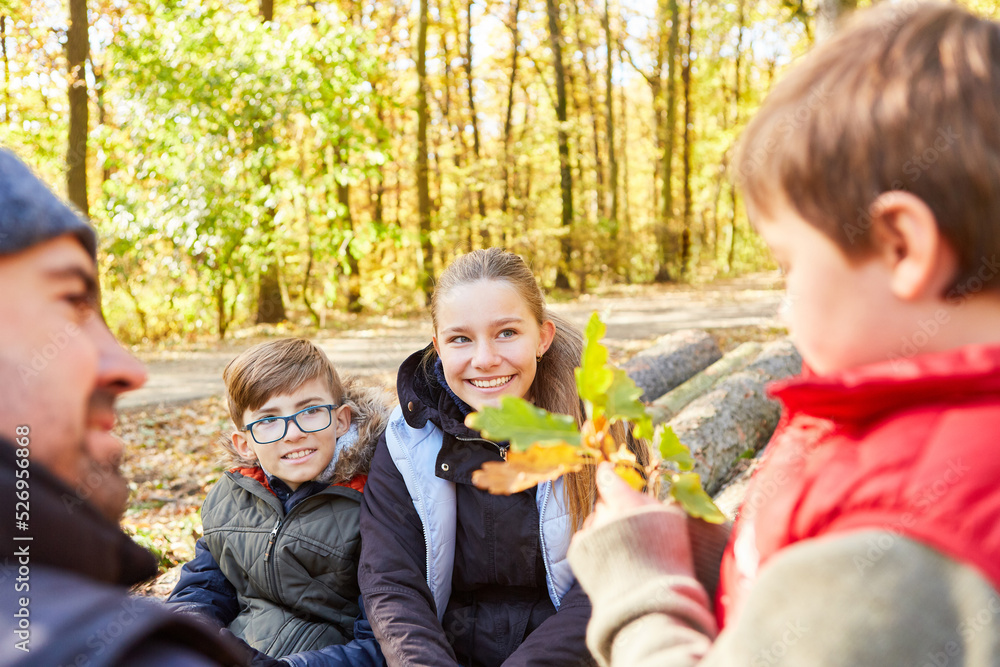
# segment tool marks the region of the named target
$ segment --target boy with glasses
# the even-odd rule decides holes
[[[283,339],[258,345],[237,356],[224,371],[228,405],[235,429],[225,447],[236,465],[211,488],[202,509],[204,537],[197,542],[196,558],[185,566],[169,601],[180,609],[207,614],[262,654],[293,665],[382,665],[382,656],[359,607],[357,566],[360,550],[359,509],[370,460],[389,411],[382,391],[342,383],[331,362],[321,350],[305,339]]]

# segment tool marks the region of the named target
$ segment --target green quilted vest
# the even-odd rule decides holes
[[[228,471],[210,490],[201,510],[205,543],[228,580],[237,591],[241,612],[228,628],[252,647],[275,658],[293,653],[351,641],[354,621],[359,616],[357,570],[360,549],[359,514],[362,495],[357,489],[333,485],[299,503],[286,515],[278,498],[263,484],[265,478],[260,468]]]

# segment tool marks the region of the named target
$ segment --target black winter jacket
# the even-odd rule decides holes
[[[0,439],[0,506],[11,513],[0,524],[0,584],[5,590],[0,600],[0,665],[57,665],[181,667],[246,664],[251,655],[235,641],[220,636],[218,629],[189,616],[173,613],[158,601],[128,595],[126,588],[156,575],[156,560],[73,491],[29,457],[18,456],[11,443]],[[22,529],[15,521],[15,511],[24,511],[26,527]]]
[[[590,613],[589,600],[575,581],[556,611],[548,595],[538,529],[539,520],[534,488],[508,497],[491,495],[472,486],[471,476],[485,461],[500,460],[502,447],[464,426],[464,413],[471,410],[448,390],[439,371],[424,371],[422,350],[408,358],[400,368],[396,387],[407,425],[420,429],[429,420],[443,430],[444,437],[436,468],[439,477],[456,483],[457,525],[452,595],[443,619],[440,623],[426,579],[426,556],[422,525],[401,476],[390,457],[383,434],[375,453],[361,511],[362,547],[359,581],[368,616],[389,665],[461,665],[491,667],[502,665],[592,665],[585,643],[585,632]]]

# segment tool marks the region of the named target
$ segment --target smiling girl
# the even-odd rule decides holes
[[[456,260],[439,279],[430,305],[434,329],[433,343],[407,359],[399,369],[397,388],[400,402],[375,453],[362,507],[362,549],[359,578],[367,613],[389,664],[454,665],[578,665],[592,662],[583,640],[591,607],[564,559],[570,538],[593,508],[595,489],[592,474],[580,473],[509,496],[493,496],[472,486],[471,475],[486,462],[505,459],[507,444],[489,441],[464,425],[465,416],[506,396],[522,397],[547,410],[583,418],[573,374],[583,348],[580,333],[547,311],[541,291],[526,264],[517,255],[493,248],[473,252]],[[632,444],[642,462],[649,458],[644,448]]]

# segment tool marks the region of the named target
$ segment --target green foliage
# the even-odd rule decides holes
[[[108,250],[116,259],[111,276],[128,292],[135,311],[173,318],[166,329],[205,328],[204,310],[213,314],[215,329],[221,336],[232,323],[251,314],[255,279],[262,267],[275,260],[285,269],[285,280],[294,284],[312,277],[294,275],[310,262],[349,266],[348,255],[361,255],[365,241],[344,224],[348,211],[337,202],[338,187],[357,183],[386,160],[380,148],[385,132],[368,111],[373,98],[367,82],[383,65],[368,53],[366,33],[346,27],[339,14],[293,15],[282,23],[265,24],[244,9],[219,3],[155,6],[151,15],[128,26],[111,51],[110,84],[125,95],[127,112],[119,127],[100,135],[100,146],[110,163],[123,165],[105,180],[100,223],[113,240]],[[193,311],[171,298],[169,313],[163,313],[162,279],[136,280],[136,276],[160,276],[184,284],[183,296],[193,296]],[[178,315],[198,313],[194,321],[178,321]]]
[[[404,0],[370,3],[277,3],[275,21],[263,24],[256,0],[89,0],[91,49],[87,75],[91,99],[88,155],[91,214],[101,233],[105,312],[112,327],[129,341],[222,332],[248,323],[256,305],[259,270],[276,262],[292,318],[323,324],[325,315],[344,308],[353,289],[368,310],[410,310],[423,305],[416,287],[420,265],[416,191],[414,15]],[[569,118],[558,123],[553,108],[554,70],[532,45],[548,44],[548,22],[524,8],[511,23],[512,2],[472,3],[472,44],[468,44],[466,6],[453,0],[436,5],[427,48],[428,68],[432,270],[435,274],[468,249],[498,244],[530,258],[542,285],[552,285],[558,267],[569,273],[573,289],[652,280],[663,264],[671,276],[694,280],[773,267],[767,250],[750,226],[732,177],[735,140],[783,71],[812,46],[813,5],[795,0],[681,4],[680,24],[673,26],[657,11],[663,3],[611,4],[611,31],[619,39],[608,52],[600,14],[587,4],[563,4]],[[48,0],[0,0],[8,59],[0,101],[0,143],[25,157],[56,190],[64,190],[67,153],[66,5]],[[667,128],[665,40],[675,28],[685,34],[692,23],[689,110],[678,85],[675,127]],[[571,231],[560,226],[560,167],[555,138],[561,129],[569,136],[574,205]],[[672,136],[671,209],[663,213],[664,148]],[[610,151],[616,154],[618,217],[611,214]],[[965,0],[975,10],[997,17],[996,0]],[[587,390],[600,394],[614,376],[586,381]],[[680,238],[691,241],[688,266],[680,267]],[[562,243],[570,245],[569,266],[561,267]],[[612,99],[601,84],[611,67]],[[471,51],[471,77],[464,68]]]
[[[656,430],[653,446],[663,461],[675,463],[680,471],[688,471],[693,468],[694,462],[689,449],[682,444],[670,426],[661,423]]]
[[[723,523],[727,520],[725,516],[712,501],[701,485],[700,477],[696,473],[690,472],[676,473],[671,475],[670,495],[693,517],[700,518],[710,523]]]
[[[484,406],[480,411],[470,414],[466,421],[469,427],[480,431],[485,437],[500,441],[509,441],[512,449],[522,451],[536,444],[545,445],[557,443],[565,443],[579,446],[581,437],[574,418],[570,416],[550,413],[521,398],[507,396],[502,398],[499,407]]]
[[[578,431],[575,419],[566,415],[554,415],[520,398],[503,396],[499,407],[486,407],[466,417],[466,425],[495,440],[510,440],[511,448],[506,463],[489,462],[473,474],[473,483],[493,493],[510,494],[528,488],[540,482],[604,461],[614,462],[616,472],[634,488],[641,489],[645,480],[659,475],[670,484],[670,494],[689,514],[714,523],[724,522],[725,518],[702,488],[698,473],[689,472],[695,463],[688,448],[681,443],[671,428],[662,425],[656,429],[653,446],[662,459],[648,468],[640,468],[634,455],[611,437],[611,427],[616,422],[636,422],[636,433],[652,432],[652,421],[639,397],[642,393],[624,371],[608,364],[608,350],[599,342],[607,329],[594,312],[585,330],[585,343],[580,367],[576,369],[577,389],[586,406],[587,419]]]
[[[575,370],[576,381],[580,396],[585,402],[589,418],[603,414],[606,395],[614,380],[613,370],[607,367],[608,350],[598,342],[604,337],[606,327],[595,312],[589,320],[584,332],[585,342],[581,360],[581,366]]]
[[[600,342],[607,329],[595,311],[589,320],[584,333],[585,341],[580,366],[575,372],[578,390],[584,402],[588,419],[598,419],[606,416],[611,420],[629,420],[635,425],[635,437],[649,439],[652,435],[652,420],[646,413],[645,407],[640,398],[643,393],[625,371],[608,366],[608,350]]]

